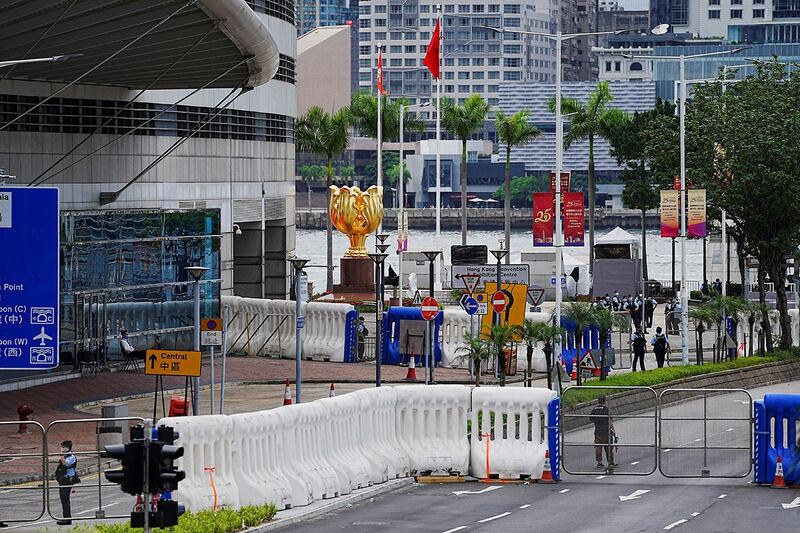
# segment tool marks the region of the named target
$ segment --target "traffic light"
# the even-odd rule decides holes
[[[151,443],[150,454],[150,482],[151,492],[156,493],[171,492],[178,489],[178,483],[185,478],[185,472],[177,469],[174,464],[175,460],[183,456],[184,448],[174,444],[179,437],[179,433],[174,431],[174,427],[160,426],[158,430],[158,440]]]
[[[144,470],[142,466],[145,460],[144,445],[143,441],[135,441],[126,444],[110,445],[104,447],[106,456],[121,461],[121,469],[105,471],[105,476],[107,480],[113,483],[121,485],[121,490],[128,494],[135,495],[143,493],[144,481]]]

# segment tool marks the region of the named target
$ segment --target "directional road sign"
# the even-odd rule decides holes
[[[540,306],[544,299],[545,293],[545,289],[538,285],[532,285],[528,287],[527,296],[528,294],[528,301],[532,306],[536,307]]]
[[[57,367],[59,363],[59,195],[57,188],[32,188],[0,187],[0,370],[45,370]]]
[[[497,265],[485,264],[487,265],[453,265],[451,269],[451,277],[452,287],[459,287],[464,285],[465,281],[471,282],[470,276],[478,275],[480,276],[471,292],[484,289],[486,282],[496,281],[497,275]],[[511,265],[501,265],[501,281],[504,285],[509,283],[528,284],[530,275],[530,268],[528,264],[513,264]],[[462,279],[466,274],[467,280]]]
[[[471,316],[476,314],[479,309],[479,305],[476,299],[469,296],[463,304],[462,307],[467,314]]]
[[[437,315],[439,311],[439,306],[437,301],[435,298],[428,296],[422,300],[421,312],[424,319],[429,321],[434,319]]]
[[[498,291],[493,294],[492,299],[492,306],[496,314],[504,311],[508,303],[508,299],[506,295],[502,291]]]
[[[166,375],[175,376],[198,377],[201,375],[201,352],[197,351],[169,350],[147,350],[145,364],[145,374],[150,375]]]

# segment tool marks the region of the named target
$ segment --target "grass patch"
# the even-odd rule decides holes
[[[641,386],[650,387],[685,378],[730,370],[740,369],[763,364],[800,359],[800,348],[787,351],[776,352],[767,356],[741,357],[733,361],[701,365],[677,366],[658,368],[641,372],[635,372],[612,375],[602,382],[598,379],[585,380],[583,385],[605,387],[626,387]],[[608,394],[604,391],[591,389],[573,391],[568,394],[566,398],[562,398],[563,405],[569,407]]]
[[[236,510],[222,508],[216,512],[209,510],[193,513],[188,511],[179,517],[179,522],[177,526],[166,528],[154,528],[153,532],[174,533],[233,533],[247,528],[254,527],[273,519],[277,512],[275,505],[271,504],[246,506]],[[129,523],[118,523],[116,524],[98,524],[90,526],[77,526],[73,530],[83,533],[142,533],[142,528],[131,528]]]

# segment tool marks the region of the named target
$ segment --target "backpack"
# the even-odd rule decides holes
[[[654,345],[654,351],[661,352],[666,352],[666,347],[667,343],[666,338],[663,334],[661,335],[656,335],[656,341]]]

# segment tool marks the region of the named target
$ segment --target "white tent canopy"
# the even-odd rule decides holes
[[[617,226],[610,232],[595,239],[595,245],[639,245],[639,238]]]

